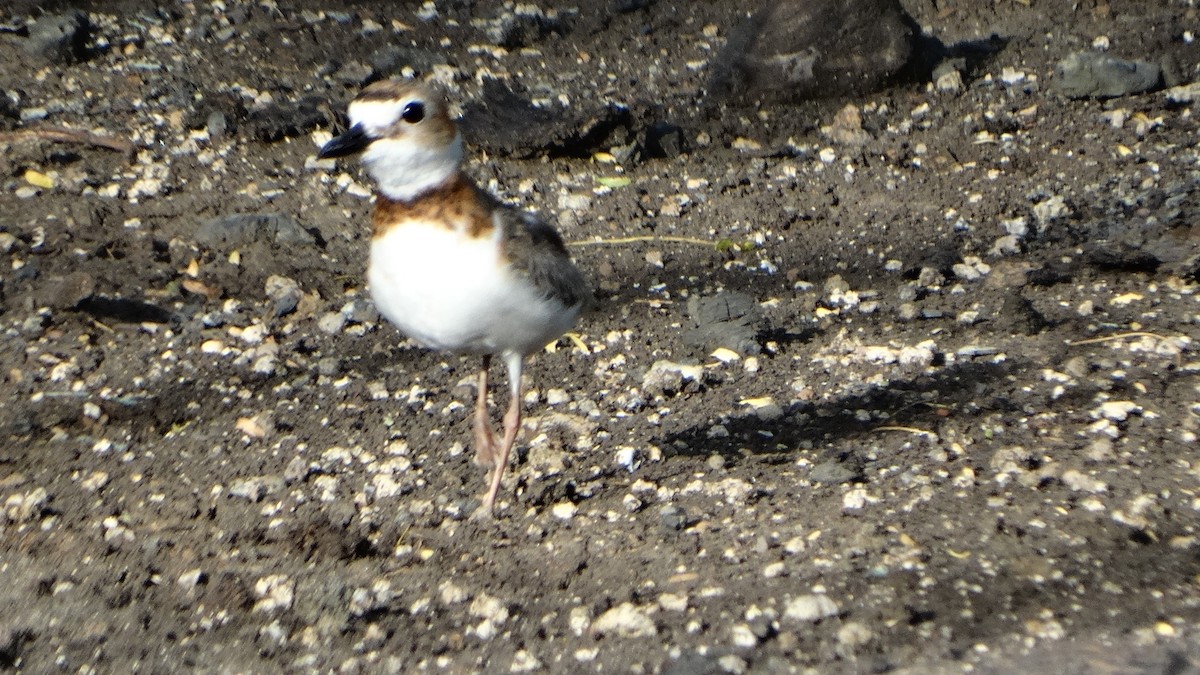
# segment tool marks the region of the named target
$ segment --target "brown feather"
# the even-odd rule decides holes
[[[489,235],[495,228],[492,216],[493,209],[500,207],[496,200],[459,174],[452,181],[409,202],[390,199],[382,195],[378,195],[373,218],[373,238],[381,237],[393,228],[412,222],[443,222],[447,229],[462,231],[472,238]]]

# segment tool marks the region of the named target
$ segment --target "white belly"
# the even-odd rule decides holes
[[[419,344],[436,349],[474,353],[533,353],[573,326],[580,308],[568,308],[553,299],[545,298],[527,281],[500,264],[498,242],[492,238],[473,239],[440,226],[412,223],[393,228],[372,241],[368,279],[370,292],[381,314]]]

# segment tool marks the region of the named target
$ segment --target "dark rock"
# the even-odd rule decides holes
[[[278,275],[273,275],[267,279],[265,286],[265,294],[272,304],[273,316],[281,317],[294,312],[303,296],[303,293],[299,285],[295,280]]]
[[[1168,266],[1168,270],[1170,273],[1193,282],[1200,281],[1200,254],[1195,254],[1180,260]]]
[[[300,136],[328,122],[324,107],[324,99],[316,96],[309,96],[293,101],[268,105],[249,114],[246,124],[246,131],[251,137],[264,142],[275,142],[286,138]]]
[[[0,92],[0,116],[14,120],[20,119],[20,111],[19,100],[15,92]]]
[[[651,125],[645,132],[644,149],[646,158],[673,158],[685,152],[685,143],[683,131],[680,127],[665,122]]]
[[[1057,64],[1055,70],[1055,78],[1052,84],[1054,89],[1072,98],[1110,98],[1150,91],[1161,87],[1163,82],[1162,68],[1157,64],[1141,61],[1124,60],[1100,52],[1082,51],[1071,54]]]
[[[406,66],[411,68],[418,73],[425,73],[430,71],[434,65],[445,63],[445,57],[436,52],[418,48],[404,48],[393,45],[385,45],[371,54],[368,59],[372,72],[372,81],[397,76]]]
[[[840,96],[875,90],[891,83],[914,68],[923,67],[919,27],[897,0],[776,0],[754,13],[731,31],[726,46],[715,62],[711,90],[716,96],[731,97],[740,93],[779,92],[797,98]]]
[[[227,92],[210,92],[202,94],[200,98],[189,105],[184,118],[184,124],[190,129],[208,129],[211,134],[219,119],[220,133],[231,133],[236,131],[241,123],[247,119],[248,112],[242,100],[237,96]]]
[[[587,157],[595,152],[628,140],[630,117],[628,109],[595,103],[578,110],[567,108],[539,108],[498,80],[489,79],[484,84],[481,100],[466,107],[461,123],[464,135],[471,145],[491,153],[523,158],[541,155]]]
[[[83,60],[87,54],[86,46],[91,34],[91,23],[86,13],[78,10],[59,14],[46,15],[40,18],[30,27],[28,40],[25,44],[25,51],[32,56],[54,64],[72,63]]]
[[[343,310],[343,314],[349,321],[357,323],[371,323],[378,322],[380,318],[378,311],[373,303],[365,299],[360,298],[353,301]]]
[[[279,244],[316,244],[315,238],[292,217],[282,214],[267,213],[269,214],[237,214],[206,220],[193,234],[195,242],[215,248],[230,248],[254,242],[267,242]]]
[[[1156,271],[1163,262],[1157,256],[1146,250],[1123,242],[1097,242],[1084,246],[1084,258],[1089,264],[1103,269],[1119,271],[1152,273]]]
[[[501,14],[491,21],[486,29],[489,40],[498,45],[507,49],[516,49],[534,44],[550,34],[565,32],[565,25],[560,14],[554,10],[547,12],[534,5],[517,5],[514,11],[502,10]]]
[[[619,13],[629,13],[649,8],[653,4],[654,0],[614,0],[613,9]]]
[[[863,468],[855,463],[844,461],[828,460],[813,467],[809,475],[810,480],[820,483],[831,484],[839,484],[862,481],[864,477]]]
[[[227,119],[224,113],[219,111],[214,111],[208,115],[205,127],[211,138],[217,139],[224,135],[228,128],[228,124]]]
[[[37,280],[41,273],[39,266],[35,264],[29,263],[11,273],[11,281],[19,283]]]
[[[1034,335],[1040,333],[1047,327],[1048,323],[1044,316],[1035,308],[1030,300],[1016,293],[1006,298],[996,318],[998,325],[1007,326],[1010,332],[1016,334]]]
[[[667,504],[662,507],[659,512],[662,524],[665,529],[669,531],[680,531],[686,527],[688,520],[686,511],[682,508],[671,504]]]
[[[1027,276],[1028,283],[1032,285],[1046,287],[1073,280],[1075,272],[1075,267],[1073,263],[1054,260],[1037,269],[1031,270]]]
[[[741,293],[724,291],[711,296],[700,297],[694,296],[688,299],[688,313],[695,327],[684,332],[683,341],[690,346],[709,351],[721,347],[729,348],[740,354],[758,354],[761,350],[758,338],[765,327],[762,313],[757,301],[751,297]]]
[[[152,304],[143,301],[117,297],[97,296],[92,296],[78,303],[77,308],[95,317],[119,322],[132,323],[174,323],[177,318],[172,312]]]
[[[0,666],[6,669],[14,667],[22,661],[21,656],[25,645],[33,640],[35,636],[34,631],[26,626],[15,623],[15,619],[11,617],[0,626]]]
[[[68,309],[76,307],[83,301],[91,297],[95,290],[95,280],[91,275],[81,272],[76,272],[52,281],[45,286],[38,295],[38,304],[53,309]]]

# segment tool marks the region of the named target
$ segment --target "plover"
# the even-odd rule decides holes
[[[463,172],[464,142],[441,94],[416,81],[381,81],[364,88],[348,107],[350,128],[321,147],[319,158],[334,158],[362,152],[361,161],[377,185],[368,275],[369,292],[382,315],[420,345],[437,350],[482,356],[473,424],[477,464],[490,469],[490,482],[477,516],[491,516],[521,420],[521,378],[524,359],[571,329],[592,294],[555,229],[531,214],[511,209],[474,184]],[[507,369],[510,398],[499,444],[493,434],[488,404],[488,371],[493,354],[501,358]]]

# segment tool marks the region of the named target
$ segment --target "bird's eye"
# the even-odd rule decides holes
[[[401,117],[406,123],[415,124],[421,122],[425,116],[425,106],[420,102],[414,101],[406,104],[402,112]]]

